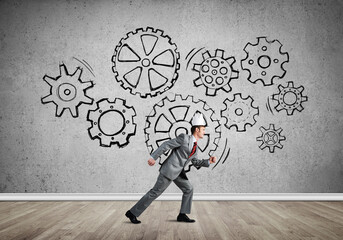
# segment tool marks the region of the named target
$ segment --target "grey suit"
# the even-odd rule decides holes
[[[185,175],[180,174],[189,161],[192,161],[193,165],[197,167],[210,167],[209,159],[203,160],[199,160],[197,157],[198,148],[196,151],[189,159],[189,156],[193,147],[193,135],[180,134],[177,138],[172,139],[165,142],[156,150],[151,155],[155,160],[165,152],[172,149],[171,153],[159,169],[160,173],[153,188],[142,197],[130,210],[136,217],[140,216],[143,211],[150,205],[152,201],[162,194],[172,181],[182,190],[183,194],[180,213],[184,213],[189,214],[191,210],[192,199],[193,195],[193,188]]]

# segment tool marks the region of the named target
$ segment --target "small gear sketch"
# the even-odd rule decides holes
[[[206,87],[206,96],[215,96],[218,90],[222,89],[226,92],[231,92],[231,87],[229,84],[232,79],[237,79],[239,74],[237,70],[234,69],[233,65],[236,61],[234,57],[224,58],[224,50],[220,49],[216,49],[213,57],[209,52],[210,51],[205,51],[202,55],[203,61],[200,63],[193,63],[193,70],[199,73],[199,77],[195,78],[193,82],[196,87],[203,85]]]
[[[255,44],[247,43],[243,50],[246,52],[246,58],[241,60],[241,65],[243,70],[247,70],[249,73],[248,80],[253,83],[259,80],[263,82],[264,86],[268,86],[273,84],[274,78],[282,78],[285,76],[286,72],[283,67],[284,63],[289,62],[289,56],[287,52],[282,52],[281,50],[282,44],[277,40],[269,41],[264,37],[258,37],[258,42]]]
[[[163,98],[161,101],[154,105],[153,109],[147,117],[145,130],[144,129],[148,151],[151,153],[159,147],[164,141],[175,138],[181,133],[190,134],[191,124],[191,120],[194,114],[198,112],[202,113],[208,127],[203,139],[198,144],[198,148],[201,153],[211,156],[217,148],[221,135],[220,123],[215,117],[214,112],[204,101],[200,100],[196,101],[190,95],[184,98],[180,95],[175,95],[175,99],[170,99],[167,97]],[[171,151],[168,151],[161,156],[159,163],[162,165]],[[192,164],[188,164],[185,168],[186,172],[190,171]]]
[[[275,108],[278,112],[282,110],[286,110],[287,111],[287,115],[293,115],[294,111],[297,110],[300,112],[304,109],[302,105],[302,103],[308,100],[308,97],[302,95],[304,88],[303,86],[297,87],[299,88],[294,87],[294,84],[291,80],[286,87],[285,87],[281,85],[278,86],[279,92],[278,94],[274,94],[272,95],[272,99],[278,101],[278,105]]]
[[[75,118],[79,116],[78,108],[82,103],[91,105],[93,103],[93,99],[86,95],[86,90],[94,86],[92,81],[82,82],[81,77],[83,71],[79,66],[73,74],[69,74],[67,68],[64,64],[59,65],[60,75],[55,78],[45,75],[43,79],[50,87],[50,94],[40,99],[43,104],[53,102],[56,106],[56,110],[55,117],[61,117],[65,109],[69,109],[71,115]]]
[[[274,124],[270,124],[269,129],[265,129],[262,125],[260,128],[261,133],[262,131],[262,135],[256,138],[257,141],[262,141],[261,145],[258,147],[262,150],[267,147],[269,148],[269,152],[271,153],[275,153],[274,152],[275,147],[282,149],[283,147],[280,142],[286,140],[286,138],[285,136],[281,136],[282,128],[276,129],[275,128]]]
[[[144,30],[141,28],[137,29],[133,32],[127,33],[126,37],[122,38],[118,45],[116,46],[114,54],[112,58],[113,65],[112,69],[115,75],[116,79],[124,89],[129,89],[131,94],[135,95],[137,94],[144,99],[148,96],[153,97],[166,91],[172,87],[178,78],[178,71],[180,67],[179,62],[179,53],[175,44],[168,35],[164,35],[163,31],[159,29],[155,29],[148,27]]]
[[[124,147],[129,144],[129,138],[136,134],[136,124],[134,120],[136,114],[135,109],[131,106],[127,106],[125,100],[117,98],[113,101],[109,101],[106,97],[106,99],[102,99],[97,102],[97,109],[88,111],[87,120],[91,122],[91,127],[87,130],[92,140],[97,138],[100,142],[100,146],[105,147],[112,147],[110,146],[116,144],[120,147]]]
[[[255,117],[259,115],[259,108],[254,106],[253,105],[254,99],[250,96],[243,98],[240,92],[233,95],[233,99],[225,99],[224,103],[226,107],[221,112],[221,117],[226,119],[225,126],[229,129],[235,125],[237,131],[240,132],[246,131],[246,128],[248,125],[253,126],[256,122]]]

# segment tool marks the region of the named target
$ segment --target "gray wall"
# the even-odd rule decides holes
[[[343,192],[343,143],[343,81],[342,60],[343,38],[342,1],[317,1],[98,1],[0,1],[0,65],[1,71],[0,92],[0,137],[0,193],[26,192],[129,193],[143,193],[151,188],[158,174],[158,164],[151,168],[147,163],[149,154],[145,141],[144,129],[147,117],[156,103],[168,95],[171,99],[176,94],[191,95],[205,101],[215,112],[221,124],[221,139],[215,155],[219,158],[223,151],[226,138],[230,149],[229,157],[214,168],[193,170],[188,175],[197,193],[255,193],[270,192],[277,193],[300,192]],[[163,30],[177,46],[180,57],[179,77],[171,89],[153,98],[140,98],[123,89],[115,79],[111,59],[117,44],[128,32],[149,26]],[[136,109],[136,132],[126,147],[101,147],[98,139],[92,140],[87,130],[92,124],[87,119],[87,111],[97,109],[96,101],[104,98],[121,98]],[[239,78],[231,81],[232,92],[227,93],[221,90],[214,97],[206,95],[205,86],[195,87],[192,83],[198,73],[186,67],[188,60],[186,56],[193,49],[207,48],[213,55],[215,48],[223,49],[226,55],[235,57]],[[258,36],[265,36],[270,40],[278,39],[283,45],[282,50],[289,54],[289,62],[283,65],[287,74],[281,79],[275,79],[272,86],[264,86],[259,82],[254,84],[247,80],[249,73],[241,69],[240,62],[246,55],[243,49],[248,42],[256,44]],[[72,73],[78,65],[83,67],[82,81],[92,80],[95,85],[87,91],[87,95],[94,99],[93,105],[82,104],[78,107],[79,117],[73,118],[67,109],[60,118],[55,116],[56,106],[52,103],[42,105],[41,98],[49,94],[50,87],[43,79],[44,75],[58,77],[60,63],[64,63]],[[259,107],[259,114],[253,127],[247,126],[245,132],[237,132],[235,128],[226,129],[220,115],[224,100],[232,97],[234,92],[254,97],[254,104]],[[267,97],[279,92],[278,85],[286,86],[288,81],[293,81],[295,86],[304,86],[303,95],[308,97],[308,101],[302,103],[304,110],[288,116],[286,111],[267,111]],[[268,128],[270,123],[283,130],[281,134],[287,138],[281,142],[283,148],[270,153],[268,148],[259,149],[261,143],[255,139],[261,135],[260,126]],[[87,61],[93,69],[93,74],[78,62],[75,58]],[[165,192],[180,192],[174,185]]]

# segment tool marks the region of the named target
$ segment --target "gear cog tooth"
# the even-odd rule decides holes
[[[288,88],[294,88],[294,83],[291,81],[289,81],[287,87]]]
[[[56,79],[53,78],[49,76],[45,75],[43,78],[44,81],[49,85],[53,87],[54,86],[55,88],[56,84],[56,81],[57,83]]]
[[[147,32],[153,33],[154,31],[154,29],[153,28],[148,26],[146,29],[146,33]]]
[[[203,60],[205,60],[211,57],[211,56],[208,50],[207,50],[203,53],[202,54]]]
[[[236,61],[234,57],[230,57],[227,59],[225,60],[230,64],[228,65],[233,65]]]
[[[215,52],[215,56],[220,58],[224,58],[224,50],[220,49],[216,49]]]
[[[92,139],[96,139],[94,138],[98,137],[99,132],[98,131],[94,126],[90,128],[89,127],[88,131],[91,138]]]
[[[194,78],[193,82],[196,87],[202,85],[202,82],[200,77],[199,77],[195,79]]]
[[[243,50],[248,54],[250,51],[251,53],[251,51],[255,45],[254,45],[249,42],[248,42],[244,48]],[[248,58],[248,55],[247,56]]]
[[[229,92],[233,89],[229,86],[231,85],[225,85],[223,88],[223,89],[225,92]]]
[[[48,95],[46,96],[42,98],[41,97],[41,102],[44,104],[51,102],[54,102],[55,100],[54,96],[52,95]]]
[[[65,108],[58,106],[56,108],[56,113],[55,114],[58,118],[59,116],[60,118],[63,113],[65,109]]]
[[[81,78],[81,74],[82,76],[83,69],[79,67],[77,67],[75,73],[74,71],[73,77],[74,75],[76,79],[80,80]]]
[[[239,72],[237,71],[232,71],[231,78],[233,79],[237,79],[239,76]]]
[[[216,94],[216,90],[211,88],[207,88],[206,91],[206,95],[211,96],[215,96]]]
[[[60,77],[69,75],[66,67],[64,64],[61,64],[59,67],[60,73]]]
[[[193,70],[199,72],[201,71],[201,64],[194,64],[193,66]]]

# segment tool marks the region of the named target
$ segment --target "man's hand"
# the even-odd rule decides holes
[[[152,166],[155,164],[155,160],[152,158],[151,157],[148,161],[148,163],[151,167]]]
[[[217,162],[216,161],[216,157],[212,157],[214,156],[210,157],[210,164]]]

